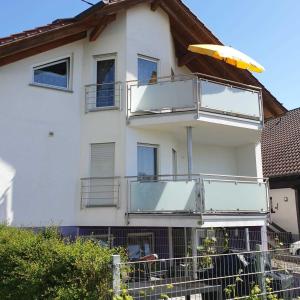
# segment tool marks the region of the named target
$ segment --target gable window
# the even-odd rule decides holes
[[[97,63],[97,78],[96,103],[96,107],[111,107],[115,105],[115,59],[106,59],[104,60],[98,60]]]
[[[158,71],[158,61],[159,60],[142,57],[138,57],[138,80],[140,85],[144,85],[157,83]]]
[[[57,61],[42,65],[37,66],[33,68],[33,83],[38,84],[55,87],[67,89],[69,89],[70,67],[70,58],[66,58],[66,59],[59,60]]]

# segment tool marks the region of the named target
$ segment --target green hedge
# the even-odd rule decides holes
[[[84,241],[79,239],[74,242],[61,238],[55,229],[48,229],[39,233],[34,233],[30,230],[20,229],[3,226],[0,226],[0,299],[26,300],[41,299],[108,299],[110,292],[112,280],[111,263],[111,255],[118,254],[124,255],[123,249],[109,249],[105,247],[101,247],[90,241]]]

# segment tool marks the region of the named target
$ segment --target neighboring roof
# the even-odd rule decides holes
[[[237,69],[223,62],[201,55],[194,55],[188,52],[187,48],[189,44],[200,43],[222,44],[212,32],[183,4],[181,0],[111,0],[109,4],[99,2],[73,18],[56,20],[51,24],[22,32],[8,37],[0,38],[0,67],[27,57],[73,42],[87,37],[89,31],[91,32],[90,39],[92,42],[98,37],[107,25],[114,20],[114,17],[119,11],[141,3],[149,3],[153,11],[159,7],[167,13],[170,19],[171,29],[175,44],[176,55],[181,63],[185,65],[193,72],[198,72],[247,84],[261,87],[264,103],[264,113],[266,119],[279,116],[286,112],[285,107],[248,71]]]
[[[262,153],[264,177],[274,177],[296,175],[300,175],[300,108],[297,108],[288,112],[283,116],[266,122],[265,127],[263,130],[262,139]]]

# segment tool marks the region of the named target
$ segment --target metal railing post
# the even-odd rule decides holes
[[[193,170],[192,164],[193,166],[193,160],[192,137],[192,128],[191,126],[187,126],[186,128],[187,136],[187,155],[188,167],[187,165],[188,171],[188,177],[189,181],[191,178],[192,172],[193,174],[192,168]]]
[[[118,296],[120,295],[121,287],[121,281],[120,266],[121,258],[120,260],[120,255],[113,255],[112,258],[112,263],[113,281],[113,290],[114,296]]]
[[[246,240],[245,238],[246,242],[246,251],[249,252],[250,250],[250,241],[249,232],[249,228],[247,228],[249,227],[245,228],[245,232]]]
[[[191,236],[192,244],[192,261],[193,279],[196,280],[197,280],[197,253],[198,241],[197,230],[196,228],[192,228],[192,233],[191,231],[192,237]]]

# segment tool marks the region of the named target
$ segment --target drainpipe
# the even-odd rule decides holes
[[[189,126],[187,128],[186,126],[187,132],[187,154],[188,170],[188,174],[190,180],[193,173],[192,162],[193,157],[192,148],[192,128],[193,127]]]

